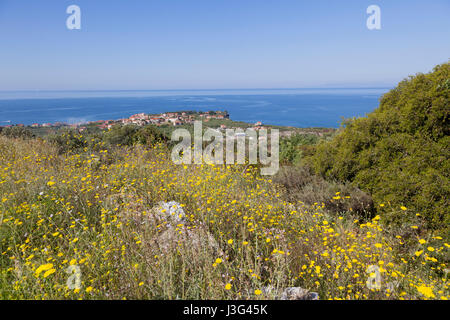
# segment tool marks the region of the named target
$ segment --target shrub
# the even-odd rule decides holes
[[[0,128],[0,134],[7,137],[14,138],[29,139],[34,137],[34,135],[29,129],[22,127],[16,126],[12,126],[14,127],[8,127]]]
[[[59,132],[54,134],[49,135],[47,138],[48,141],[53,144],[57,147],[60,154],[71,152],[78,153],[76,152],[83,151],[88,145],[87,140],[80,134],[76,130],[70,129],[63,129]]]
[[[323,204],[327,210],[334,213],[351,212],[364,218],[372,217],[375,212],[372,199],[368,194],[349,184],[345,184],[334,181],[334,182],[327,181],[318,175],[314,174],[313,170],[305,166],[297,166],[293,167],[282,167],[274,177],[273,181],[284,186],[286,190],[285,194],[288,201],[293,202],[301,201],[307,205],[319,204]]]
[[[105,142],[111,145],[116,145],[129,146],[133,145],[136,141],[135,136],[139,129],[139,127],[134,125],[117,125],[112,127],[109,131],[105,133],[104,138]]]
[[[137,143],[143,144],[149,146],[153,146],[160,142],[165,142],[168,140],[164,134],[155,127],[150,125],[144,127],[140,127],[133,125],[120,125],[112,127],[109,131],[104,134],[104,141],[110,145],[114,145],[131,146]]]
[[[280,160],[282,163],[293,164],[299,163],[303,155],[305,150],[307,151],[309,146],[316,144],[320,138],[316,135],[310,134],[295,134],[291,136],[281,139],[280,144]]]
[[[331,141],[320,143],[314,156],[310,157],[308,161],[316,171],[328,179],[335,179],[341,181],[351,181],[354,185],[371,194],[377,203],[388,202],[395,207],[403,206],[412,209],[407,211],[395,209],[394,214],[384,214],[384,220],[391,222],[402,223],[411,219],[417,210],[421,213],[428,228],[444,229],[449,227],[449,207],[450,185],[449,178],[450,160],[449,113],[450,91],[448,84],[450,76],[450,63],[437,66],[430,74],[418,74],[399,83],[397,87],[383,96],[379,108],[365,117],[347,120],[343,124],[339,132]]]
[[[141,128],[136,132],[135,137],[135,141],[141,144],[148,146],[153,146],[159,143],[166,143],[168,142],[168,138],[156,127],[151,125],[148,125]]]

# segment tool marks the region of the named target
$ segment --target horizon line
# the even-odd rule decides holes
[[[70,92],[96,92],[100,91],[107,92],[129,92],[170,91],[233,91],[256,90],[260,91],[265,90],[306,90],[329,89],[385,89],[392,88],[392,86],[386,86],[360,86],[338,87],[309,87],[271,88],[220,88],[198,89],[191,89],[187,88],[183,89],[30,89],[8,90],[0,90],[0,93],[5,92]]]

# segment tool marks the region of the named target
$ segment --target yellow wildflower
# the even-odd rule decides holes
[[[42,271],[46,271],[51,269],[53,268],[53,264],[50,263],[48,264],[41,265],[41,266],[37,268],[35,272],[36,276],[40,276],[39,275]]]

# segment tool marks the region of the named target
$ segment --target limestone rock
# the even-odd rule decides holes
[[[219,255],[221,254],[220,247],[214,238],[208,231],[203,228],[190,229],[184,226],[178,227],[169,227],[158,236],[155,241],[160,249],[165,252],[183,247],[184,248],[196,252],[206,251],[215,253]]]
[[[280,299],[283,300],[319,300],[319,296],[318,293],[313,292],[309,292],[309,291],[300,287],[290,287],[285,289],[281,295]]]
[[[158,219],[162,220],[171,221],[177,224],[184,224],[186,220],[186,215],[183,209],[180,204],[174,201],[168,202],[160,202],[153,210],[154,214],[156,215]]]

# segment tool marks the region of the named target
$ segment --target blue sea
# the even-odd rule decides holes
[[[125,118],[137,113],[162,113],[168,111],[192,110],[197,111],[222,110],[228,111],[232,120],[254,123],[261,120],[264,124],[303,127],[338,127],[343,118],[363,116],[378,107],[380,97],[391,88],[353,88],[321,89],[265,89],[243,90],[187,90],[151,91],[0,91],[0,125],[43,123],[65,122],[70,124],[90,121]]]

